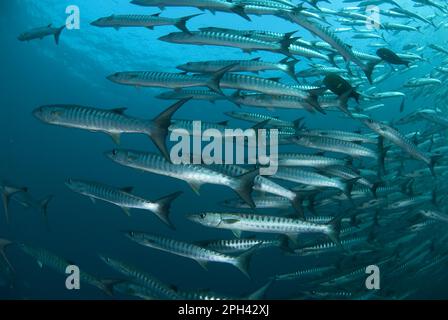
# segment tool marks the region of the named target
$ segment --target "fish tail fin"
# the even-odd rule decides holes
[[[281,70],[285,72],[287,74],[293,79],[297,82],[299,82],[295,70],[296,65],[300,60],[295,59],[291,59],[291,61],[288,57],[280,61],[281,66]]]
[[[346,195],[349,200],[352,200],[351,194],[353,189],[354,184],[361,178],[359,177],[358,177],[345,181],[345,183],[343,185],[343,190],[342,190],[345,195]]]
[[[252,21],[250,17],[246,14],[245,9],[245,8],[244,4],[235,4],[231,9],[231,11],[240,16],[246,20],[248,21]]]
[[[278,247],[283,251],[281,252],[288,253],[294,253],[294,250],[290,247],[289,243],[289,239],[288,237],[284,235],[280,235],[279,238],[280,242],[280,246]]]
[[[55,37],[55,41],[57,45],[59,44],[60,36],[62,32],[65,28],[65,24],[64,26],[60,27],[57,31],[54,36]]]
[[[174,113],[187,102],[192,98],[188,98],[186,99],[180,100],[164,111],[154,119],[152,120],[151,125],[151,130],[148,131],[148,135],[165,158],[166,160],[170,162],[170,157],[166,145],[166,137],[168,133],[168,129],[171,124],[171,119]],[[152,125],[155,124],[155,126]]]
[[[203,13],[198,13],[200,14],[196,14],[183,17],[178,19],[179,20],[175,23],[175,27],[176,27],[183,32],[190,34],[190,32],[186,25],[187,22],[191,19],[198,16],[203,15]]]
[[[252,193],[255,182],[255,178],[260,175],[259,174],[259,169],[255,169],[238,177],[236,177],[236,185],[231,188],[239,195],[241,199],[247,203],[251,208],[255,208],[256,206],[252,198],[251,193]]]
[[[207,86],[213,91],[219,94],[224,96],[224,94],[220,86],[220,82],[222,78],[225,74],[231,70],[236,66],[240,64],[236,63],[235,63],[220,69],[213,73],[207,83]]]
[[[23,192],[27,192],[27,188],[20,188],[8,187],[4,187],[4,192],[3,190],[2,196],[3,204],[6,218],[6,222],[9,223],[10,219],[9,212],[9,203],[12,196],[17,193]]]
[[[264,297],[267,290],[270,286],[272,284],[273,280],[270,280],[264,285],[246,297],[246,300],[262,300]]]
[[[291,204],[294,209],[299,215],[302,218],[304,218],[303,201],[302,195],[300,193],[296,193],[294,197],[291,201]]]
[[[363,70],[370,84],[372,84],[372,77],[373,71],[375,67],[378,63],[379,62],[369,62],[363,69]]]
[[[253,255],[258,249],[261,245],[261,243],[254,246],[245,252],[235,258],[235,262],[234,265],[245,275],[250,279],[249,268],[251,260]]]
[[[9,261],[9,260],[6,255],[5,250],[7,247],[13,244],[13,242],[9,240],[5,239],[0,239],[0,258],[3,258],[4,260],[12,271],[14,271],[14,269]]]
[[[159,206],[156,212],[157,216],[166,224],[172,229],[175,230],[175,228],[169,217],[170,213],[170,209],[173,201],[180,196],[183,192],[179,191],[166,196],[159,199],[155,201],[158,205]]]
[[[50,195],[46,197],[39,202],[39,207],[42,215],[44,219],[46,224],[48,225],[48,206],[50,202],[53,198],[54,196],[52,195]]]
[[[327,224],[328,228],[327,235],[333,243],[335,243],[338,247],[343,248],[340,240],[341,222],[343,215],[339,215],[341,216],[335,218]]]
[[[442,155],[434,155],[430,157],[430,161],[428,165],[432,175],[435,176],[436,176],[435,170],[435,166],[437,163],[442,157]]]

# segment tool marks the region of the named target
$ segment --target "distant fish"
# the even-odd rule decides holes
[[[174,226],[169,217],[169,211],[172,203],[182,192],[177,192],[155,201],[150,201],[131,194],[133,188],[131,187],[120,189],[96,182],[93,182],[69,179],[66,183],[67,187],[68,187],[75,192],[82,194],[90,198],[94,201],[98,199],[114,204],[122,208],[126,215],[130,215],[130,209],[138,209],[149,210],[155,214],[166,224],[174,230]]]
[[[18,36],[18,40],[23,41],[30,41],[36,39],[42,39],[45,37],[50,36],[54,36],[56,44],[59,44],[60,35],[65,28],[65,25],[61,27],[57,28],[52,27],[52,24],[47,25],[49,26],[36,28],[23,33]]]

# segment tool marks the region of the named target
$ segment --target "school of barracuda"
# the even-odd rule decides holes
[[[98,255],[100,259],[120,274],[126,281],[107,281],[82,269],[81,281],[98,288],[109,295],[123,294],[145,299],[270,299],[269,288],[277,282],[290,282],[297,290],[296,296],[279,297],[283,299],[404,299],[418,292],[420,282],[446,280],[448,203],[446,178],[448,171],[446,136],[448,125],[447,107],[448,99],[448,45],[431,44],[432,37],[420,43],[417,38],[446,30],[448,26],[448,4],[438,0],[411,0],[404,9],[399,0],[342,1],[348,6],[340,10],[332,10],[330,0],[289,1],[283,0],[132,0],[132,4],[144,7],[194,7],[203,11],[232,13],[250,21],[252,16],[272,15],[291,22],[290,31],[279,33],[263,30],[240,30],[211,27],[190,30],[187,23],[198,15],[173,18],[163,16],[163,12],[151,15],[114,15],[93,21],[92,26],[113,28],[174,26],[179,29],[158,39],[176,45],[205,45],[241,48],[241,60],[184,61],[177,74],[155,70],[135,71],[119,70],[106,78],[119,85],[173,89],[157,95],[162,100],[178,101],[151,120],[135,118],[126,114],[126,109],[109,110],[77,105],[45,105],[34,110],[34,116],[43,122],[59,126],[106,133],[118,144],[123,133],[147,134],[159,153],[119,148],[102,152],[118,165],[140,170],[145,174],[156,174],[186,181],[197,194],[203,184],[216,184],[235,191],[235,199],[225,199],[208,212],[190,212],[186,218],[207,228],[228,229],[236,238],[187,242],[177,238],[175,233],[169,238],[133,230],[123,231],[123,236],[138,245],[195,260],[204,268],[210,263],[230,264],[248,277],[257,265],[250,265],[251,257],[267,248],[277,248],[292,258],[314,256],[313,264],[298,264],[296,270],[257,280],[266,284],[252,294],[233,297],[193,289],[178,289],[117,257]],[[171,119],[178,109],[195,100],[226,100],[236,108],[222,116],[245,121],[251,126],[279,129],[280,142],[295,148],[297,152],[279,152],[279,171],[273,176],[260,176],[257,168],[248,166],[179,164],[171,163],[166,143],[167,134],[176,128],[191,130],[192,120]],[[160,220],[160,228],[175,228],[170,219],[170,205],[182,194],[176,191],[159,199],[147,199],[133,193],[132,187],[124,189],[67,176],[66,186],[76,193],[121,207],[128,215],[131,209],[147,210]],[[44,249],[2,238],[0,242],[0,284],[7,285],[17,275],[8,257],[8,251],[19,249],[42,265],[64,274],[69,261]],[[45,217],[51,197],[36,200],[30,190],[2,182],[0,186],[7,223],[11,217],[10,202],[40,210]],[[346,131],[314,127],[307,113],[323,119],[331,112],[338,112],[341,119],[360,129]],[[18,39],[23,42],[54,35],[57,44],[64,28],[55,28],[50,25],[21,34]],[[366,269],[367,265],[377,265],[381,271],[381,290],[365,290]],[[377,120],[371,113],[389,108],[391,101],[402,118],[387,122]],[[268,112],[276,108],[293,109],[296,115],[288,120],[270,116]],[[279,58],[268,61],[244,55],[258,51],[269,51]],[[365,12],[370,5],[380,6],[381,21],[373,21]],[[388,48],[396,39],[405,35],[411,41],[396,52]],[[223,131],[230,126],[225,121],[221,123],[202,123],[206,127]],[[264,71],[277,71],[282,78],[263,78],[257,74]],[[412,101],[422,98],[426,104],[407,110]],[[393,76],[413,73],[404,83]],[[367,44],[368,52],[357,51],[359,42]],[[346,43],[340,39],[340,34],[350,35],[353,41]],[[266,109],[266,113],[257,113],[252,108]]]

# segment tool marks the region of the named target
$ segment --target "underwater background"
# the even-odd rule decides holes
[[[137,266],[164,282],[189,290],[209,289],[232,296],[242,296],[262,286],[271,275],[293,271],[316,262],[325,264],[325,257],[288,257],[275,247],[256,253],[251,264],[251,281],[236,269],[223,264],[210,264],[208,272],[200,268],[195,261],[137,245],[122,236],[122,230],[139,230],[190,241],[233,237],[229,231],[204,228],[185,219],[185,215],[219,208],[216,203],[235,196],[231,189],[206,184],[198,197],[184,181],[142,172],[114,164],[103,153],[116,147],[108,135],[73,129],[66,129],[44,124],[34,118],[31,112],[39,106],[49,104],[75,104],[104,108],[128,108],[128,115],[151,119],[171,105],[171,101],[158,100],[155,96],[166,89],[137,88],[116,85],[105,78],[114,72],[130,70],[147,70],[177,72],[176,66],[191,61],[219,59],[241,59],[261,57],[269,61],[278,61],[283,58],[278,54],[259,52],[248,55],[235,48],[179,45],[157,41],[159,37],[178,30],[171,26],[157,27],[153,30],[135,28],[129,29],[97,28],[89,24],[96,19],[116,13],[154,14],[161,10],[136,6],[125,0],[16,0],[0,2],[0,31],[2,78],[0,89],[0,178],[19,186],[25,186],[36,199],[53,195],[48,211],[48,225],[37,210],[11,202],[10,209],[11,220],[9,224],[0,216],[0,237],[42,247],[71,261],[82,269],[103,279],[112,279],[121,277],[98,258],[99,253],[108,255]],[[8,257],[16,272],[13,287],[0,286],[0,299],[112,299],[96,288],[83,283],[81,290],[68,291],[65,287],[65,276],[47,268],[40,268],[33,258],[12,247],[7,249]],[[153,214],[134,209],[129,218],[117,207],[101,201],[94,204],[87,198],[70,191],[64,184],[68,178],[88,179],[116,186],[134,186],[136,194],[153,200],[176,191],[185,192],[171,207],[171,216],[177,231],[168,230]],[[207,13],[188,22],[189,29],[212,26],[239,29],[257,29],[284,32],[299,30],[297,35],[309,39],[314,38],[300,27],[273,16],[252,17],[251,23],[232,13]],[[80,6],[81,30],[64,30],[58,47],[52,37],[26,43],[17,41],[17,36],[26,29],[51,23],[56,26],[65,24],[65,8],[70,5]],[[326,115],[307,113],[303,110],[284,110],[266,111],[250,109],[292,120],[305,116],[307,127],[352,130],[357,130],[360,125],[343,117],[337,112]],[[210,102],[193,100],[176,112],[175,118],[216,122],[227,120],[224,112],[238,109],[235,105],[227,101]],[[448,277],[415,282],[403,274],[404,290],[419,289],[410,298],[430,299],[448,298]],[[435,31],[430,29],[420,34],[404,33],[391,37],[389,49],[400,51],[407,42],[445,45],[448,34],[445,27]],[[433,65],[439,65],[442,58],[429,56],[429,50],[425,56],[430,62],[404,74],[397,74],[378,85],[379,90],[393,91],[408,78],[430,72]],[[268,289],[267,298],[278,299],[293,297],[299,290],[296,282],[276,282]],[[121,147],[158,152],[150,140],[143,135],[122,135]],[[399,119],[399,98],[384,101],[385,106],[372,114],[376,120],[387,121]],[[435,103],[431,97],[410,97],[406,99],[405,114]],[[168,17],[177,17],[198,13],[196,8],[167,8],[162,15]],[[367,46],[370,40],[356,40],[356,45],[342,33],[340,37],[360,50],[373,53],[376,49]],[[262,77],[282,76],[282,81],[293,84],[291,79],[279,72],[265,72]],[[321,4],[335,10],[347,5],[341,1]],[[233,127],[249,128],[247,123],[231,120]],[[301,58],[296,70],[304,68],[308,62],[306,58]],[[298,147],[286,146],[281,150],[297,152]],[[420,8],[419,13],[432,14],[432,9]],[[123,295],[116,295],[114,299],[128,299]]]

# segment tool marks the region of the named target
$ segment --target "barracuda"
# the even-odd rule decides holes
[[[55,105],[43,106],[37,109],[33,113],[34,116],[42,121],[50,124],[73,128],[77,128],[91,131],[102,132],[110,135],[118,145],[120,141],[120,135],[124,133],[139,133],[148,135],[166,159],[170,159],[165,143],[169,125],[173,114],[190,99],[185,99],[174,104],[152,120],[147,120],[135,118],[125,115],[125,108],[106,110],[74,105]]]
[[[101,183],[95,182],[69,179],[65,184],[73,191],[85,195],[95,201],[94,199],[99,199],[116,205],[122,208],[126,215],[130,216],[130,209],[139,209],[148,210],[155,214],[160,219],[171,228],[175,229],[169,217],[169,212],[172,202],[183,193],[181,192],[176,192],[153,202],[131,194],[133,188],[129,187],[121,189],[109,186]]]
[[[340,227],[340,219],[335,219],[327,224],[317,224],[309,222],[303,220],[274,216],[250,214],[228,213],[206,213],[189,215],[188,218],[192,221],[208,227],[231,230],[237,237],[240,236],[242,231],[281,234],[285,235],[295,242],[298,235],[311,233],[324,234],[328,236],[335,244],[340,245],[339,237]]]
[[[256,246],[258,249],[262,249],[275,247],[280,248],[284,250],[289,251],[287,238],[282,238],[270,240],[264,239],[257,239],[253,237],[251,238],[243,239],[221,240],[199,241],[197,244],[208,249],[212,250],[226,254],[231,254],[244,252]]]
[[[113,15],[106,17],[104,17],[92,22],[91,25],[99,27],[112,27],[118,30],[124,27],[144,27],[152,30],[154,27],[161,26],[168,26],[172,25],[184,32],[189,32],[185,24],[191,19],[202,14],[196,14],[184,17],[178,18],[174,18],[160,17],[160,12],[152,15]]]
[[[279,119],[278,117],[268,116],[269,115],[255,113],[243,112],[232,111],[230,112],[225,112],[224,114],[234,119],[246,121],[254,123],[261,123],[267,121],[266,125],[277,127],[296,127],[298,123],[302,120],[300,119],[293,122]]]
[[[60,36],[65,27],[67,27],[65,25],[58,28],[52,27],[52,24],[47,25],[49,26],[43,27],[35,28],[19,35],[18,38],[19,41],[29,41],[37,39],[42,39],[45,37],[50,36],[54,36],[55,41],[58,46],[59,42]]]
[[[232,189],[247,203],[253,208],[256,207],[252,199],[251,194],[256,178],[259,174],[258,170],[243,173],[237,177],[232,177],[215,171],[199,165],[187,164],[173,164],[167,161],[163,158],[155,154],[123,149],[119,150],[118,149],[106,153],[106,156],[121,165],[148,172],[166,176],[186,181],[197,194],[201,186],[206,183],[226,186]]]
[[[295,166],[302,167],[323,168],[328,166],[339,165],[345,165],[346,161],[342,159],[333,158],[316,155],[305,154],[291,153],[282,153],[278,155],[278,162],[279,166]]]
[[[132,232],[125,233],[129,239],[144,246],[167,252],[173,254],[192,259],[196,261],[205,269],[207,269],[207,263],[212,262],[230,264],[236,267],[245,275],[249,278],[249,266],[252,255],[258,247],[258,244],[239,256],[236,257],[227,255],[193,244],[179,241],[169,238],[144,233]]]
[[[302,13],[286,13],[285,16],[287,18],[291,21],[301,26],[306,29],[313,34],[317,36],[332,46],[337,52],[343,56],[346,62],[350,62],[351,61],[360,67],[363,71],[370,83],[372,81],[371,76],[375,65],[371,64],[365,64],[355,55],[350,47],[344,43],[328,28],[322,26],[317,23],[313,23],[301,14]]]
[[[299,136],[291,138],[292,142],[305,147],[322,150],[333,152],[346,154],[356,158],[363,157],[377,159],[378,157],[376,153],[370,149],[364,147],[354,143],[327,137],[309,136]]]
[[[309,130],[303,131],[299,134],[309,136],[324,137],[328,137],[344,141],[356,143],[376,144],[377,140],[371,137],[369,137],[364,134],[353,132],[344,131],[338,130],[318,130],[313,129]]]
[[[283,197],[277,196],[271,196],[268,195],[264,196],[254,196],[253,199],[257,209],[287,209],[291,207],[291,203],[289,199]],[[250,209],[249,205],[243,201],[239,199],[228,199],[230,200],[225,200],[219,203],[221,206],[231,208],[239,208]]]
[[[250,53],[258,51],[266,51],[284,54],[290,56],[288,49],[290,42],[286,41],[283,43],[269,42],[251,38],[250,37],[242,36],[220,32],[204,31],[193,31],[188,33],[182,32],[176,32],[160,37],[159,40],[171,43],[201,45],[210,45],[230,47],[238,48],[247,53]]]
[[[240,71],[257,73],[261,71],[274,70],[279,70],[284,72],[292,78],[297,81],[295,74],[295,65],[299,62],[295,60],[288,61],[288,57],[277,63],[261,61],[261,58],[255,58],[251,60],[226,60],[191,62],[178,66],[178,69],[188,72],[211,73],[215,72],[229,65],[235,65],[229,72],[235,72]]]
[[[301,269],[295,272],[291,273],[275,275],[271,279],[278,281],[291,280],[311,280],[325,275],[330,272],[334,272],[336,268],[333,266],[328,266],[324,267],[319,267],[307,269]]]
[[[150,296],[159,299],[169,299],[174,300],[180,298],[176,291],[171,288],[170,286],[166,285],[159,280],[155,278],[147,273],[143,272],[132,266],[117,260],[101,255],[100,254],[100,258],[108,265],[115,270],[130,278],[137,283],[143,286],[146,290],[145,296]]]
[[[203,10],[207,10],[213,13],[217,11],[226,12],[232,12],[240,16],[249,21],[251,20],[244,11],[244,6],[223,0],[131,0],[131,3],[141,6],[154,7],[158,7],[163,10],[166,7],[192,7],[197,8]]]
[[[164,100],[181,100],[185,99],[204,100],[214,103],[220,100],[225,100],[228,98],[220,94],[212,91],[206,90],[199,90],[189,89],[181,90],[183,89],[178,89],[174,91],[163,92],[155,97]]]

